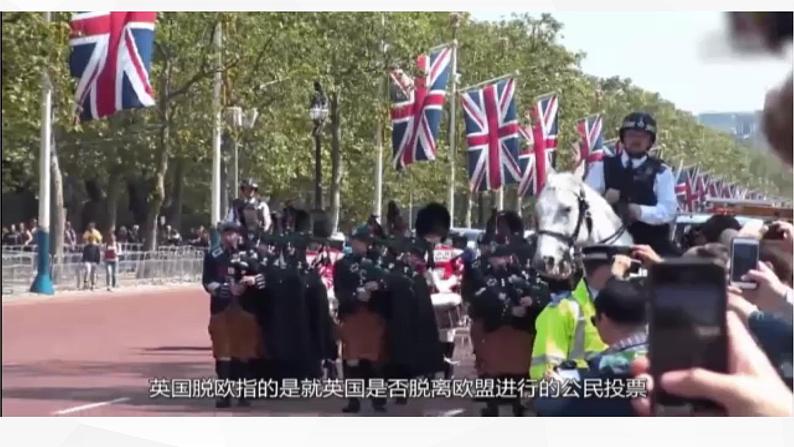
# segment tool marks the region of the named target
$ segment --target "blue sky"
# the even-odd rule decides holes
[[[778,59],[770,56],[741,59],[737,57],[708,57],[706,40],[725,27],[723,14],[714,12],[667,12],[663,13],[633,12],[620,13],[608,12],[553,12],[554,16],[564,24],[562,43],[571,50],[582,50],[588,54],[582,65],[584,72],[603,77],[618,75],[632,79],[635,84],[645,89],[658,92],[665,98],[675,103],[677,107],[694,113],[748,111],[762,109],[766,91],[784,80],[791,69],[791,47],[786,58]],[[511,12],[473,12],[474,19],[495,20],[509,16]]]

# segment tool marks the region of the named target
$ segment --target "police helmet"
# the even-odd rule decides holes
[[[258,190],[258,185],[254,179],[249,177],[243,180],[240,185],[240,189],[247,188],[251,188],[255,190]]]
[[[651,145],[655,144],[657,132],[657,125],[656,121],[649,113],[641,112],[632,112],[624,118],[619,131],[620,141],[623,141],[625,132],[630,129],[645,131],[651,135]]]

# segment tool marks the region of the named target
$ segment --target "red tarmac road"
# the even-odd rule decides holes
[[[144,416],[271,415],[339,415],[344,402],[338,399],[320,400],[288,400],[257,402],[250,409],[216,412],[212,400],[150,399],[150,378],[193,379],[215,377],[207,330],[208,306],[206,293],[199,287],[183,287],[174,289],[146,290],[127,289],[115,292],[100,291],[58,296],[47,300],[23,299],[2,303],[2,416]],[[389,406],[389,415],[476,415],[475,404],[468,400],[442,400],[412,401],[405,407]],[[371,414],[367,404],[361,415]]]

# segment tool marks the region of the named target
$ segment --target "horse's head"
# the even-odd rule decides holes
[[[573,174],[569,173],[552,173],[547,179],[545,186],[538,197],[535,207],[538,239],[533,264],[538,271],[553,279],[566,279],[574,272],[574,248],[593,243],[602,243],[603,239],[616,239],[625,243],[624,235],[616,233],[621,227],[621,221],[614,213],[604,199]]]

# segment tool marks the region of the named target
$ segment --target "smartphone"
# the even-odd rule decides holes
[[[698,367],[719,372],[727,372],[726,289],[726,275],[722,267],[706,259],[685,258],[667,260],[651,267],[648,279],[650,296],[649,357],[654,384],[659,384],[661,375],[669,371],[682,370]],[[720,408],[711,401],[687,399],[669,394],[657,386],[651,396],[654,413],[660,415],[687,415],[718,412]]]
[[[734,238],[731,245],[731,257],[730,276],[731,282],[739,288],[748,289],[753,289],[757,287],[757,283],[750,281],[743,281],[742,278],[748,271],[757,267],[759,259],[759,241],[751,238]]]

